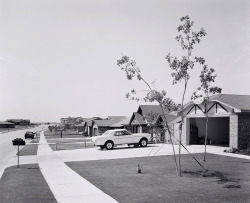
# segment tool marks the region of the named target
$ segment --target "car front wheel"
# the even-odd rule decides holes
[[[146,147],[148,143],[147,139],[141,139],[139,144],[140,144],[141,147]]]
[[[107,150],[111,150],[112,149],[114,145],[113,142],[109,141],[107,143],[106,141],[105,147]]]

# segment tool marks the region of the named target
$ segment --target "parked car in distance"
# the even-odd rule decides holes
[[[25,134],[25,139],[29,138],[34,139],[34,138],[36,134],[36,133],[29,131],[28,130]]]
[[[121,145],[126,144],[129,146],[131,145],[145,147],[147,146],[148,142],[151,138],[151,135],[147,133],[139,133],[133,134],[128,131],[124,129],[117,129],[115,130],[108,130],[103,134],[99,136],[92,137],[92,141],[95,145],[100,147],[102,149],[107,148],[105,149],[109,150],[118,145]]]

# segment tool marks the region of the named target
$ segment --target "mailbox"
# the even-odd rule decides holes
[[[17,138],[13,140],[12,141],[13,145],[25,145],[25,141],[21,138]]]

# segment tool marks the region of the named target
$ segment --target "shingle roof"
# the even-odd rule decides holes
[[[210,97],[210,101],[218,101],[231,106],[238,109],[248,111],[250,110],[250,95],[244,95],[226,94],[218,94]]]
[[[5,125],[14,125],[14,124],[10,122],[0,121],[0,124]]]
[[[134,119],[135,118],[140,125],[147,125],[147,124],[143,116],[136,112],[134,112],[130,120],[130,125]]]
[[[129,123],[131,119],[131,117],[128,117],[112,125],[112,127],[122,127],[128,125],[129,125]]]
[[[87,123],[87,126],[92,126],[93,122],[91,119],[90,121],[85,122]]]
[[[160,106],[158,105],[140,105],[137,112],[139,112],[141,108],[142,114],[146,119],[148,121],[146,122],[153,123],[157,120],[158,116],[162,114],[162,110]]]
[[[120,119],[109,119],[107,120],[94,120],[93,122],[99,127],[110,127],[116,123],[120,122],[122,120]]]
[[[158,105],[140,105],[139,108],[141,108],[142,111],[145,116],[148,114],[154,113],[161,114],[162,112],[161,107]]]
[[[108,119],[125,119],[127,117],[125,116],[108,116]]]

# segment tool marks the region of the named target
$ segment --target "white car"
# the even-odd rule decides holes
[[[114,130],[108,130],[103,134],[99,136],[96,136],[92,138],[92,142],[97,146],[100,146],[101,150],[102,149],[106,148],[108,150],[112,149],[115,146],[119,145],[128,144],[128,146],[132,145],[137,146],[146,147],[148,143],[148,142],[151,138],[151,134],[145,133],[140,133],[132,134],[126,130],[124,129],[118,129]]]

